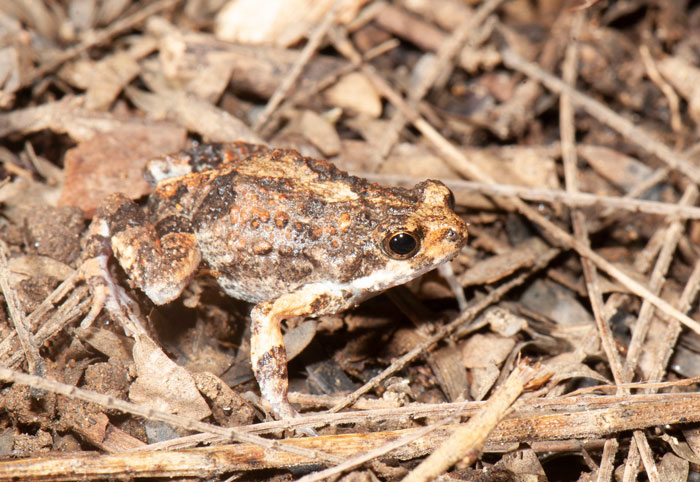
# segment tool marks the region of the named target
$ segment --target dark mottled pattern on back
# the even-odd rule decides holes
[[[372,234],[387,222],[398,225],[413,213],[423,196],[423,183],[411,189],[380,186],[341,171],[330,162],[304,157],[295,151],[236,143],[197,146],[173,157],[181,161],[186,157],[200,171],[160,183],[148,202],[151,222],[175,215],[190,216],[203,258],[217,275],[217,280],[229,295],[255,302],[271,299],[312,282],[346,283],[381,269],[386,260]]]
[[[230,162],[237,162],[257,154],[263,154],[269,150],[265,146],[242,143],[234,143],[228,144],[214,143],[208,144],[199,144],[194,146],[190,149],[183,151],[183,155],[189,156],[189,163],[192,168],[192,172],[202,172],[220,167],[223,164]]]
[[[215,178],[210,181],[207,185],[207,191],[202,200],[200,201],[196,210],[192,215],[192,221],[196,230],[199,230],[223,216],[227,216],[232,206],[234,206],[236,201],[236,190],[232,188],[236,181],[237,174],[234,170]]]
[[[180,232],[181,233],[194,233],[194,228],[189,218],[179,215],[171,215],[159,220],[155,225],[156,232],[159,238],[161,238],[167,234]]]
[[[303,157],[294,151],[272,150],[238,162],[254,167],[262,157],[266,163],[274,162],[277,167],[291,171],[287,176],[264,176],[265,168],[261,167],[258,176],[244,174],[240,172],[224,174],[210,181],[207,191],[193,217],[204,259],[217,271],[226,273],[226,280],[219,280],[224,289],[250,301],[269,299],[308,283],[326,281],[346,282],[369,274],[385,261],[374,253],[378,247],[368,234],[388,217],[398,221],[402,215],[408,215],[417,202],[419,193],[400,188],[384,188],[347,174],[327,162]],[[304,182],[298,182],[298,170],[321,185],[335,182],[348,192],[356,195],[357,199],[332,201],[308,188]],[[281,228],[276,221],[276,213],[285,213],[289,222]],[[254,248],[262,243],[270,243],[272,248],[262,255]],[[237,212],[224,217],[222,209],[227,206]],[[215,240],[208,235],[213,232],[217,233]],[[237,168],[228,164],[223,170]],[[257,273],[257,278],[251,280],[251,273]]]
[[[131,227],[137,226],[141,226],[146,223],[146,216],[142,209],[135,204],[130,202],[120,205],[116,210],[107,217],[109,228],[111,235],[117,234]]]

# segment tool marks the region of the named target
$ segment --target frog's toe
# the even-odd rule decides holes
[[[309,427],[303,427],[305,428],[296,429],[300,432],[311,437],[316,437],[319,435],[313,428]]]
[[[114,281],[109,273],[107,266],[107,256],[99,256],[85,261],[81,268],[83,277],[88,285],[93,298],[90,310],[80,324],[81,328],[86,328],[90,326],[101,312],[105,309],[111,314],[117,316],[126,316],[131,319],[140,313],[138,306],[118,284]]]
[[[97,317],[101,312],[105,305],[106,295],[102,292],[93,292],[93,296],[92,303],[90,310],[83,320],[81,321],[80,326],[82,328],[86,328],[90,327]]]
[[[92,304],[89,312],[80,324],[81,328],[88,328],[102,311],[107,303],[109,295],[109,287],[110,281],[108,272],[105,272],[106,268],[106,259],[100,259],[103,257],[98,256],[87,259],[80,267],[81,274],[88,286],[92,295]]]
[[[285,421],[294,419],[300,417],[298,413],[290,404],[287,400],[279,400],[274,402],[270,402],[271,410],[274,416],[279,419]],[[313,437],[318,436],[318,433],[313,429],[309,427],[294,429],[299,432]]]
[[[277,393],[271,394],[267,394],[263,393],[270,406],[271,411],[274,417],[280,420],[291,420],[299,417],[298,412],[291,406],[286,397],[286,393],[282,394]]]

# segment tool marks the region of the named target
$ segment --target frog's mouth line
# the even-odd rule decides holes
[[[431,263],[422,268],[417,270],[407,261],[396,261],[390,262],[386,268],[376,271],[369,275],[361,278],[356,279],[346,284],[346,287],[356,295],[360,295],[367,292],[379,292],[403,284],[424,274],[451,260],[457,254],[456,252],[451,256],[447,257],[435,263]]]

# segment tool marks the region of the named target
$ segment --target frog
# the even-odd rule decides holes
[[[88,325],[105,307],[107,311],[123,309],[133,301],[123,296],[109,270],[108,261],[115,258],[128,278],[157,306],[176,300],[197,273],[205,268],[226,295],[251,303],[251,364],[263,399],[268,403],[274,417],[284,420],[299,416],[288,400],[287,358],[280,323],[291,317],[314,317],[341,312],[392,287],[410,281],[454,258],[465,244],[468,236],[466,222],[456,214],[453,193],[439,180],[425,180],[410,188],[383,186],[344,172],[328,161],[303,156],[296,151],[240,142],[195,144],[191,148],[148,160],[143,175],[153,189],[143,208],[123,194],[110,194],[98,207],[89,228],[84,250],[83,274],[93,295],[93,305],[83,324]]]

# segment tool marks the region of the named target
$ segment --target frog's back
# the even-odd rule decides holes
[[[157,219],[179,216],[186,216],[197,239],[203,259],[210,267],[220,285],[230,296],[256,302],[274,298],[310,283],[348,286],[354,281],[384,270],[387,260],[382,251],[382,237],[401,226],[417,211],[422,202],[423,190],[383,187],[345,173],[327,161],[304,157],[295,151],[236,143],[198,147],[169,158],[167,169],[151,163],[152,172],[169,174],[162,177],[152,198],[151,213]],[[367,289],[374,288],[369,280]]]
[[[220,285],[229,295],[255,302],[273,298],[307,284],[317,282],[344,283],[364,269],[367,244],[371,242],[371,233],[386,211],[386,203],[394,190],[377,186],[339,170],[330,162],[303,157],[295,151],[278,149],[252,152],[248,158],[234,158],[217,168],[215,175],[205,172],[207,188],[192,216],[203,257],[209,264]],[[406,205],[406,193],[398,189],[396,206]]]

